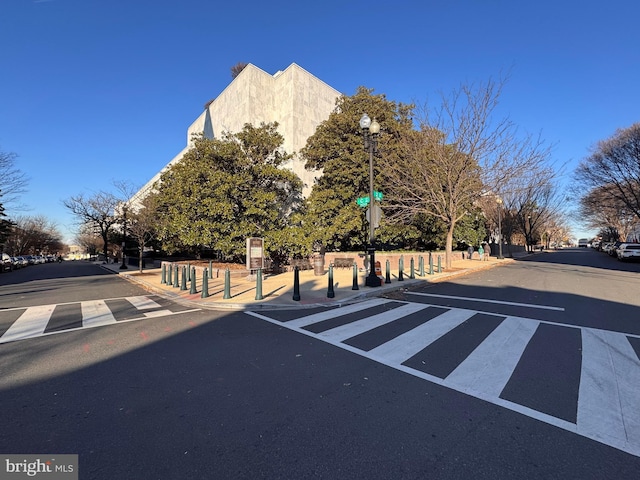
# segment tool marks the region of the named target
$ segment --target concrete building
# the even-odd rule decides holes
[[[193,134],[203,134],[208,138],[220,138],[223,132],[238,133],[247,122],[257,127],[261,122],[279,122],[278,132],[284,136],[283,148],[287,153],[294,154],[294,158],[284,166],[300,176],[303,183],[303,196],[307,197],[318,174],[304,170],[304,163],[297,154],[321,122],[326,120],[335,107],[336,99],[342,94],[294,63],[288,67],[271,75],[249,63],[242,71],[204,110],[187,129],[186,146],[130,200],[135,204],[138,199],[143,198],[160,178],[163,172],[180,160],[193,145]]]

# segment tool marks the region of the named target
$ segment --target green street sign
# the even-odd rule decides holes
[[[373,194],[374,200],[382,201],[383,197],[383,193],[378,191],[374,191]]]
[[[357,198],[356,202],[358,206],[365,208],[370,202],[369,196],[365,196],[367,197],[361,197]]]

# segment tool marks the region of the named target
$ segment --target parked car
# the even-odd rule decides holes
[[[4,253],[1,254],[0,265],[0,272],[12,271],[13,269],[13,263],[11,258],[8,254]]]
[[[616,251],[617,258],[622,261],[627,260],[636,259],[640,259],[640,244],[634,243],[623,243],[619,245]]]

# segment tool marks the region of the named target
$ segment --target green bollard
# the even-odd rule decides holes
[[[187,290],[187,271],[186,266],[183,266],[182,269],[182,276],[180,284],[180,290]]]
[[[212,260],[210,260],[209,263],[208,274],[208,278],[212,279]]]
[[[295,265],[294,270],[294,287],[293,298],[291,298],[295,301],[300,301],[301,299],[300,294],[299,273],[299,267]]]
[[[431,251],[429,254],[429,275],[433,275],[434,273],[433,259],[432,256]]]
[[[335,296],[333,281],[333,264],[329,264],[328,281],[328,285],[327,298],[334,298]]]
[[[192,267],[190,278],[190,283],[191,281],[190,288],[190,294],[195,294],[197,293],[196,284],[196,280],[195,267]]]
[[[421,256],[419,258],[419,275],[422,277],[426,276],[425,275],[424,258],[425,257]]]
[[[359,290],[357,272],[357,266],[355,262],[353,265],[353,277],[352,290]]]
[[[388,258],[386,261],[386,269],[385,280],[385,284],[389,284],[391,283],[390,262]]]
[[[441,257],[442,256],[438,255],[437,270],[438,273],[440,273],[442,272],[441,263]]]
[[[404,264],[404,260],[402,255],[399,260],[399,266],[398,281],[404,281],[403,274]]]
[[[411,257],[410,262],[410,274],[409,278],[411,279],[415,279],[415,262],[413,257]]]
[[[166,266],[163,262],[161,268],[161,284],[163,284],[163,285],[167,283],[166,280]]]
[[[262,288],[262,269],[258,269],[257,271],[256,282],[256,293],[255,300],[261,300],[263,299]]]
[[[229,299],[231,298],[230,291],[230,270],[227,268],[225,271],[224,291],[223,298],[224,299]]]
[[[178,288],[179,286],[179,266],[177,265],[175,265],[174,278],[173,288]]]
[[[201,298],[207,298],[209,297],[208,286],[208,270],[205,268],[203,272],[202,290],[201,294]]]
[[[172,285],[173,282],[172,277],[172,273],[173,269],[171,264],[169,264],[168,269],[168,276],[167,283],[168,285]]]

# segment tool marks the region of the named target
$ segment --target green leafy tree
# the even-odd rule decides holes
[[[360,86],[354,96],[341,96],[336,103],[336,107],[327,120],[321,123],[314,134],[308,140],[301,153],[306,162],[305,168],[323,172],[322,176],[318,179],[306,203],[306,212],[304,227],[307,235],[312,241],[319,240],[330,250],[350,250],[363,248],[367,241],[367,222],[363,211],[356,203],[356,198],[369,195],[369,157],[363,146],[363,139],[359,121],[364,112],[381,124],[378,146],[379,153],[374,164],[374,183],[376,190],[381,188],[379,157],[398,157],[400,153],[400,140],[404,133],[411,129],[411,116],[412,106],[390,101],[382,94],[374,95],[372,90]]]
[[[241,132],[235,134],[227,133],[220,139],[197,138],[192,149],[188,151],[180,162],[172,166],[162,177],[158,189],[159,236],[164,248],[170,252],[184,250],[198,253],[202,247],[213,248],[228,256],[243,257],[245,252],[245,238],[253,236],[264,237],[267,253],[280,250],[287,244],[282,232],[288,226],[288,218],[300,203],[302,183],[293,172],[280,167],[292,157],[282,150],[283,138],[277,131],[277,123],[261,124],[258,128],[246,123]]]

